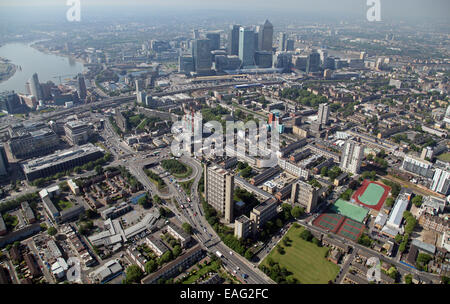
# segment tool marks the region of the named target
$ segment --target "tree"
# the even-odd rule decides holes
[[[276,246],[278,253],[283,254],[285,253],[284,248],[280,245],[278,245]]]
[[[252,256],[253,258],[253,253],[251,249],[249,248],[245,251],[245,255],[244,255],[246,259],[251,260]]]
[[[160,212],[161,217],[165,217],[166,215],[166,209],[164,207],[160,207],[159,210],[159,214]]]
[[[138,203],[140,205],[145,209],[147,209],[151,207],[151,201],[147,193],[143,197],[139,198]]]
[[[160,258],[158,262],[161,265],[172,260],[173,256],[173,253],[169,250],[165,252]]]
[[[283,221],[282,223],[281,219],[277,218],[275,222],[276,226],[279,228],[283,227]]]
[[[431,259],[432,261],[432,257],[429,255],[425,253],[419,253],[417,259],[417,263],[422,265],[424,266],[428,264]]]
[[[401,242],[403,238],[401,234],[397,234],[395,237],[395,241],[398,243],[400,243]]]
[[[175,258],[179,256],[181,254],[182,250],[180,245],[175,245],[173,248],[173,255]]]
[[[149,260],[145,265],[145,269],[146,273],[149,273],[147,274],[154,272],[157,268],[157,263],[153,260]]]
[[[87,209],[85,212],[85,217],[88,219],[94,219],[94,218],[98,217],[98,212],[95,211],[90,209]]]
[[[390,277],[395,280],[396,280],[396,279],[398,275],[398,271],[393,265],[392,268],[391,266],[387,272]]]
[[[321,245],[320,240],[315,237],[312,238],[312,243],[320,247],[321,247]]]
[[[57,231],[58,230],[54,227],[52,226],[48,228],[47,231],[50,236],[52,236],[56,235]]]
[[[399,252],[403,253],[406,249],[406,244],[407,243],[403,242],[399,245]]]
[[[182,224],[182,227],[185,232],[189,234],[192,234],[193,230],[192,232],[192,226],[188,223],[186,222]]]
[[[412,284],[412,274],[408,274],[404,276],[404,278],[405,284]]]
[[[243,178],[247,178],[251,176],[252,172],[252,168],[249,166],[244,169],[240,171],[241,175]]]
[[[392,197],[388,197],[386,200],[385,205],[387,207],[392,207],[394,203],[394,199]]]
[[[312,235],[310,231],[305,229],[300,233],[300,237],[304,240],[309,241],[312,239]]]
[[[416,207],[420,207],[422,203],[423,199],[423,197],[419,195],[415,196],[412,200],[412,202]]]
[[[135,265],[130,265],[126,270],[126,283],[130,284],[133,283],[138,283],[143,275],[143,273],[139,266]]]
[[[161,204],[162,200],[161,199],[158,195],[154,195],[153,197],[153,201],[158,204]]]
[[[367,247],[370,247],[371,243],[372,245],[372,241],[366,234],[362,234],[359,238],[358,240],[358,244],[360,244]]]
[[[295,206],[291,211],[291,215],[295,218],[297,219],[301,217],[304,213],[304,208],[303,208],[299,206]]]

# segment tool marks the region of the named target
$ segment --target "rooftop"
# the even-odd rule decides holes
[[[69,149],[58,151],[50,155],[40,158],[32,160],[22,165],[25,173],[29,173],[34,171],[43,169],[43,168],[55,165],[55,164],[71,160],[86,155],[97,152],[103,152],[105,151],[101,148],[90,143],[85,145],[73,147]]]

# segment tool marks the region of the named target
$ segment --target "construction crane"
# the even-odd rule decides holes
[[[73,74],[67,74],[69,75],[65,75],[55,76],[51,78],[58,78],[59,80],[59,84],[62,84],[62,79],[61,81],[62,77],[66,77],[71,76],[72,78]]]

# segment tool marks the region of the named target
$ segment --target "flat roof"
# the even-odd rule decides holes
[[[271,198],[267,200],[258,205],[253,209],[256,210],[260,212],[262,212],[271,207],[277,204],[276,200],[275,200]]]
[[[392,210],[388,220],[387,225],[393,226],[398,228],[400,227],[403,216],[404,211],[406,210],[409,203],[408,195],[407,193],[403,193],[398,196],[398,197],[394,206],[393,210]]]
[[[56,151],[56,152],[50,155],[41,158],[35,159],[23,164],[23,169],[25,173],[28,173],[46,168],[47,167],[53,166],[56,164],[64,162],[97,152],[104,152],[103,149],[90,143],[87,144],[60,151]]]

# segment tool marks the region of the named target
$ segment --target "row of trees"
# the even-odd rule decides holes
[[[219,218],[220,216],[214,208],[208,204],[202,196],[200,196],[202,204],[203,209],[205,214],[205,218],[217,233],[225,245],[242,255],[243,255],[249,260],[253,257],[253,253],[251,250],[251,246],[252,242],[248,239],[244,240],[240,240],[235,237],[232,230],[220,223]]]
[[[152,181],[159,187],[157,188],[162,188],[165,184],[163,180],[159,175],[148,169],[143,170],[150,179]]]
[[[397,197],[401,190],[401,186],[399,184],[389,180],[385,179],[383,179],[382,182],[386,185],[390,187],[391,187],[391,194],[394,199]]]
[[[29,202],[31,207],[31,203],[39,201],[40,199],[38,192],[33,192],[35,193],[31,193],[23,195],[17,198],[0,204],[0,213],[6,212],[18,208],[21,204],[23,202]]]
[[[399,250],[402,254],[405,251],[408,244],[409,239],[410,235],[413,231],[416,225],[417,221],[413,215],[408,211],[403,212],[403,217],[406,222],[406,224],[404,230],[404,234],[402,238],[401,242],[399,246]],[[398,240],[401,239],[396,237],[396,241],[400,241]]]

